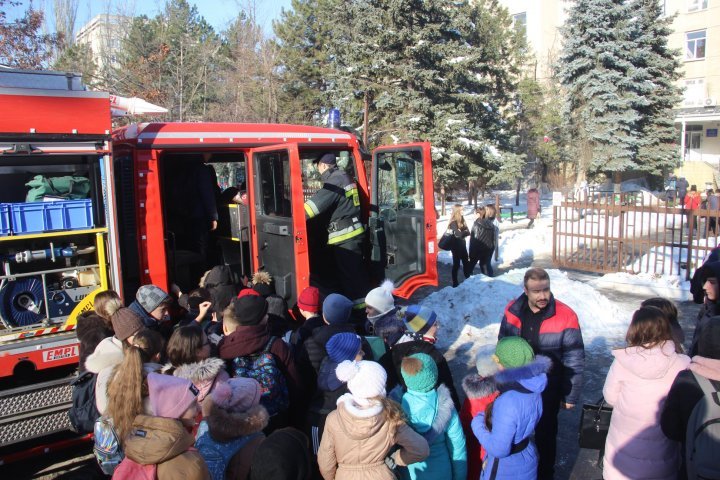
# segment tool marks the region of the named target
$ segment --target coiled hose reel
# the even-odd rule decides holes
[[[4,323],[12,327],[23,327],[39,323],[44,319],[44,300],[42,280],[39,276],[19,278],[13,281],[7,281],[0,289],[0,314]]]

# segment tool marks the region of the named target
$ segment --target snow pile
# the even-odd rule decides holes
[[[476,275],[466,280],[457,288],[447,287],[432,294],[422,301],[422,305],[431,308],[436,312],[441,323],[438,341],[439,347],[448,351],[448,358],[473,366],[478,355],[490,356],[494,350],[501,320],[507,304],[522,293],[522,283],[525,269],[514,269],[503,275],[492,278]],[[549,271],[552,291],[556,298],[567,304],[578,314],[586,350],[605,353],[610,348],[624,345],[624,337],[633,312],[628,311],[612,302],[589,285],[569,279],[565,273],[554,269]]]

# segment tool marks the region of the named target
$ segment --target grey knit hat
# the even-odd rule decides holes
[[[150,313],[163,303],[170,300],[170,296],[162,289],[154,285],[144,285],[139,288],[136,294],[136,300],[143,308],[148,313]]]

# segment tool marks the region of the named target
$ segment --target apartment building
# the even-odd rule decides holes
[[[130,17],[118,15],[102,14],[94,17],[78,31],[75,41],[79,44],[85,44],[89,45],[93,55],[93,60],[101,71],[107,66],[115,65],[117,61],[117,54],[120,50],[122,41],[132,20]]]
[[[685,171],[703,169],[702,165],[694,165],[689,162],[701,162],[716,171],[720,165],[720,140],[718,133],[720,126],[720,0],[663,0],[666,15],[675,15],[673,26],[674,31],[669,40],[670,46],[682,51],[682,67],[683,77],[679,82],[684,91],[683,103],[677,107],[675,120],[679,134],[680,153]]]

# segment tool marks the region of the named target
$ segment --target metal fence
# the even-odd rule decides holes
[[[718,245],[718,224],[719,210],[708,210],[704,208],[689,210],[664,202],[648,192],[639,191],[622,193],[602,192],[594,193],[583,199],[564,200],[553,206],[553,243],[552,254],[555,265],[566,268],[603,273],[620,272],[677,275],[688,280],[708,253]]]

